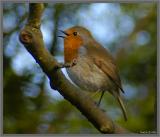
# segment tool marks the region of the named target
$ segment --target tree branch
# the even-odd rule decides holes
[[[59,69],[54,69],[59,65],[58,63],[49,52],[46,48],[45,48],[42,34],[40,29],[41,19],[41,18],[44,8],[43,4],[38,3],[36,4],[30,4],[28,22],[26,26],[21,30],[19,37],[20,40],[28,51],[33,56],[36,61],[40,66],[44,72],[48,77],[50,81],[50,84],[52,88],[58,90],[60,94],[80,111],[101,133],[127,133],[127,130],[124,129],[113,123],[113,121],[99,108],[97,106],[90,97],[86,96],[86,93],[80,89],[79,89],[72,84],[67,80],[63,74]]]

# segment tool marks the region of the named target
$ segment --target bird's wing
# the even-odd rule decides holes
[[[91,46],[86,46],[86,48],[90,57],[93,61],[95,65],[101,69],[108,77],[115,85],[116,86],[124,93],[124,90],[122,89],[121,82],[118,72],[115,62],[113,58],[110,54],[105,48],[98,44],[95,45],[97,46],[93,46],[93,44],[91,48]]]
[[[115,65],[108,61],[109,62],[107,62],[102,59],[101,59],[94,57],[93,60],[96,66],[100,68],[109,78],[115,85],[116,86],[124,93],[124,90],[122,89],[120,77],[119,76]]]

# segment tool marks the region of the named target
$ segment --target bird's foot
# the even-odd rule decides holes
[[[101,111],[105,112],[105,110],[101,108],[100,108],[100,104],[97,102],[95,102],[96,106],[99,107]]]
[[[101,111],[106,112],[105,110],[101,108]]]
[[[55,66],[55,69],[68,68],[75,66],[77,64],[77,60],[75,58],[72,62],[68,63],[60,63]]]

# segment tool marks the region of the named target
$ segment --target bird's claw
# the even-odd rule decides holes
[[[56,64],[58,65],[54,68],[58,69],[65,68],[69,68],[75,66],[77,64],[77,60],[75,58],[72,62],[68,63],[62,63]]]
[[[72,67],[73,66],[77,64],[77,60],[75,59],[73,59],[72,63]]]
[[[106,112],[104,109],[100,108],[100,107],[98,103],[96,102],[95,101],[95,105],[101,109],[102,112]]]

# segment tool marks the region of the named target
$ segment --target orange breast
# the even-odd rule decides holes
[[[78,50],[81,45],[82,45],[82,41],[81,40],[77,38],[76,40],[76,38],[68,37],[64,39],[64,56],[65,62],[70,62],[77,58],[78,56]]]

